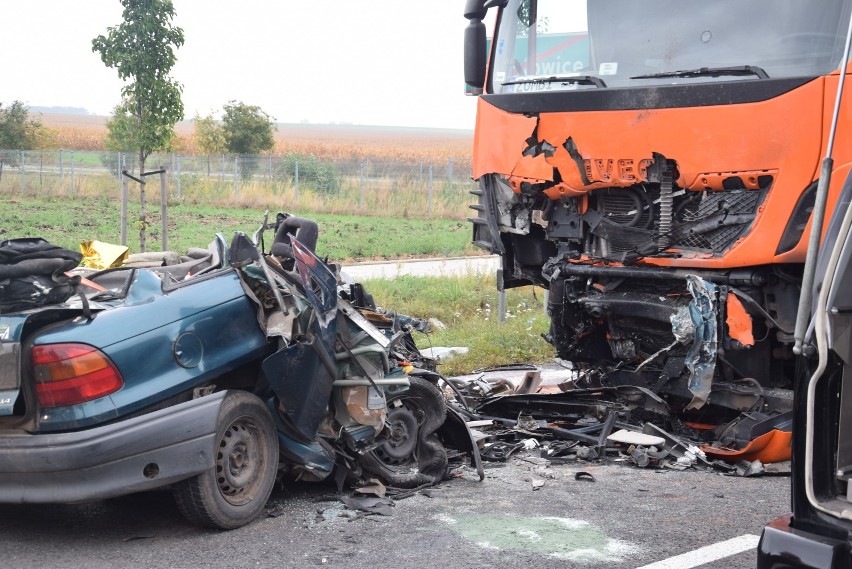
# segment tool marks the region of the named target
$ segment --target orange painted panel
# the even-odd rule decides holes
[[[800,195],[817,177],[827,141],[838,75],[816,79],[773,99],[752,103],[683,108],[546,113],[531,117],[504,112],[480,98],[474,149],[474,178],[493,172],[509,178],[551,180],[554,174],[545,177],[541,161],[521,157],[532,134],[556,149],[546,160],[546,168],[557,169],[563,183],[546,191],[553,200],[566,195],[580,195],[598,188],[628,186],[643,180],[656,152],[677,163],[677,186],[695,190],[718,186],[730,173],[742,173],[745,181],[760,175],[774,176],[773,186],[758,212],[751,230],[720,257],[687,254],[680,258],[646,258],[645,263],[654,265],[726,268],[783,262],[803,262],[806,238],[792,251],[776,257],[777,246]],[[840,118],[840,126],[834,151],[836,173],[832,180],[829,206],[833,205],[852,160],[852,140],[844,131],[852,122],[852,96],[846,96]],[[565,148],[568,139],[574,155]]]

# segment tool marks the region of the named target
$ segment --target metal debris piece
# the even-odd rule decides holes
[[[737,476],[748,477],[760,476],[766,471],[761,461],[757,459],[751,462],[747,461],[741,461],[736,463],[736,470],[735,472]]]
[[[356,510],[384,516],[391,516],[394,503],[391,499],[387,498],[371,497],[354,497],[342,496],[340,500],[346,507],[352,510]]]
[[[354,492],[361,494],[371,494],[380,498],[384,498],[386,494],[386,487],[377,478],[370,478],[366,485],[356,488]]]
[[[590,472],[584,471],[579,471],[575,473],[575,480],[579,481],[582,480],[587,480],[592,482],[596,482],[595,478]]]
[[[651,466],[655,467],[660,465],[662,460],[669,455],[669,451],[665,450],[661,451],[654,446],[649,447],[638,446],[630,448],[630,457],[637,467],[644,468]]]
[[[580,459],[589,461],[596,460],[599,456],[598,452],[594,448],[588,447],[580,447],[577,451],[577,457]]]
[[[520,385],[515,389],[516,393],[523,394],[535,393],[539,388],[542,379],[540,370],[536,370],[534,371],[527,371],[524,376]]]
[[[521,442],[513,444],[502,442],[493,442],[486,445],[481,452],[481,458],[486,461],[499,462],[505,462],[513,453],[525,447]]]
[[[547,427],[547,422],[545,421],[536,420],[532,415],[522,415],[524,414],[518,416],[516,426],[516,428],[526,431],[534,431],[538,429]]]
[[[694,341],[686,357],[686,366],[690,373],[688,385],[689,390],[694,395],[692,400],[684,410],[700,409],[706,402],[711,390],[716,360],[717,344],[717,333],[716,312],[714,306],[714,301],[716,288],[714,284],[695,275],[687,275],[687,288],[693,296],[693,301],[688,305],[694,327]]]
[[[643,433],[660,437],[666,440],[662,446],[676,457],[683,457],[689,449],[690,446],[674,435],[667,432],[651,423],[645,423],[643,426]]]
[[[563,457],[569,454],[575,454],[576,452],[574,449],[579,445],[579,441],[553,441],[541,450],[541,457],[551,459],[558,457]]]

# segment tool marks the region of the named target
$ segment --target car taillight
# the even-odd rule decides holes
[[[37,396],[41,407],[54,407],[78,404],[111,394],[123,387],[123,378],[115,366],[100,350],[86,344],[51,344],[33,347],[31,351],[31,360]]]

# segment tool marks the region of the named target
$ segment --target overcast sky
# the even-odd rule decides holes
[[[473,129],[475,100],[463,94],[462,36],[465,25],[463,0],[277,0],[173,0],[176,11],[175,24],[184,29],[185,45],[179,49],[172,76],[182,84],[186,118],[218,112],[230,99],[259,106],[279,122],[348,123],[371,125],[413,126]],[[122,20],[119,0],[33,0],[3,2],[0,49],[4,55],[0,73],[0,103],[21,100],[31,106],[79,106],[95,114],[108,114],[119,101],[121,84],[114,69],[107,69],[91,49],[91,40]]]

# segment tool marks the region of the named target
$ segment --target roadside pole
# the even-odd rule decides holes
[[[167,238],[167,191],[165,169],[161,166],[159,171],[160,177],[160,189],[161,211],[161,235],[162,251],[168,251]],[[179,186],[179,180],[178,182],[178,188]]]
[[[122,170],[121,181],[121,202],[120,225],[120,242],[122,246],[127,246],[127,229],[128,201],[128,183],[127,181],[129,176],[126,170]]]

